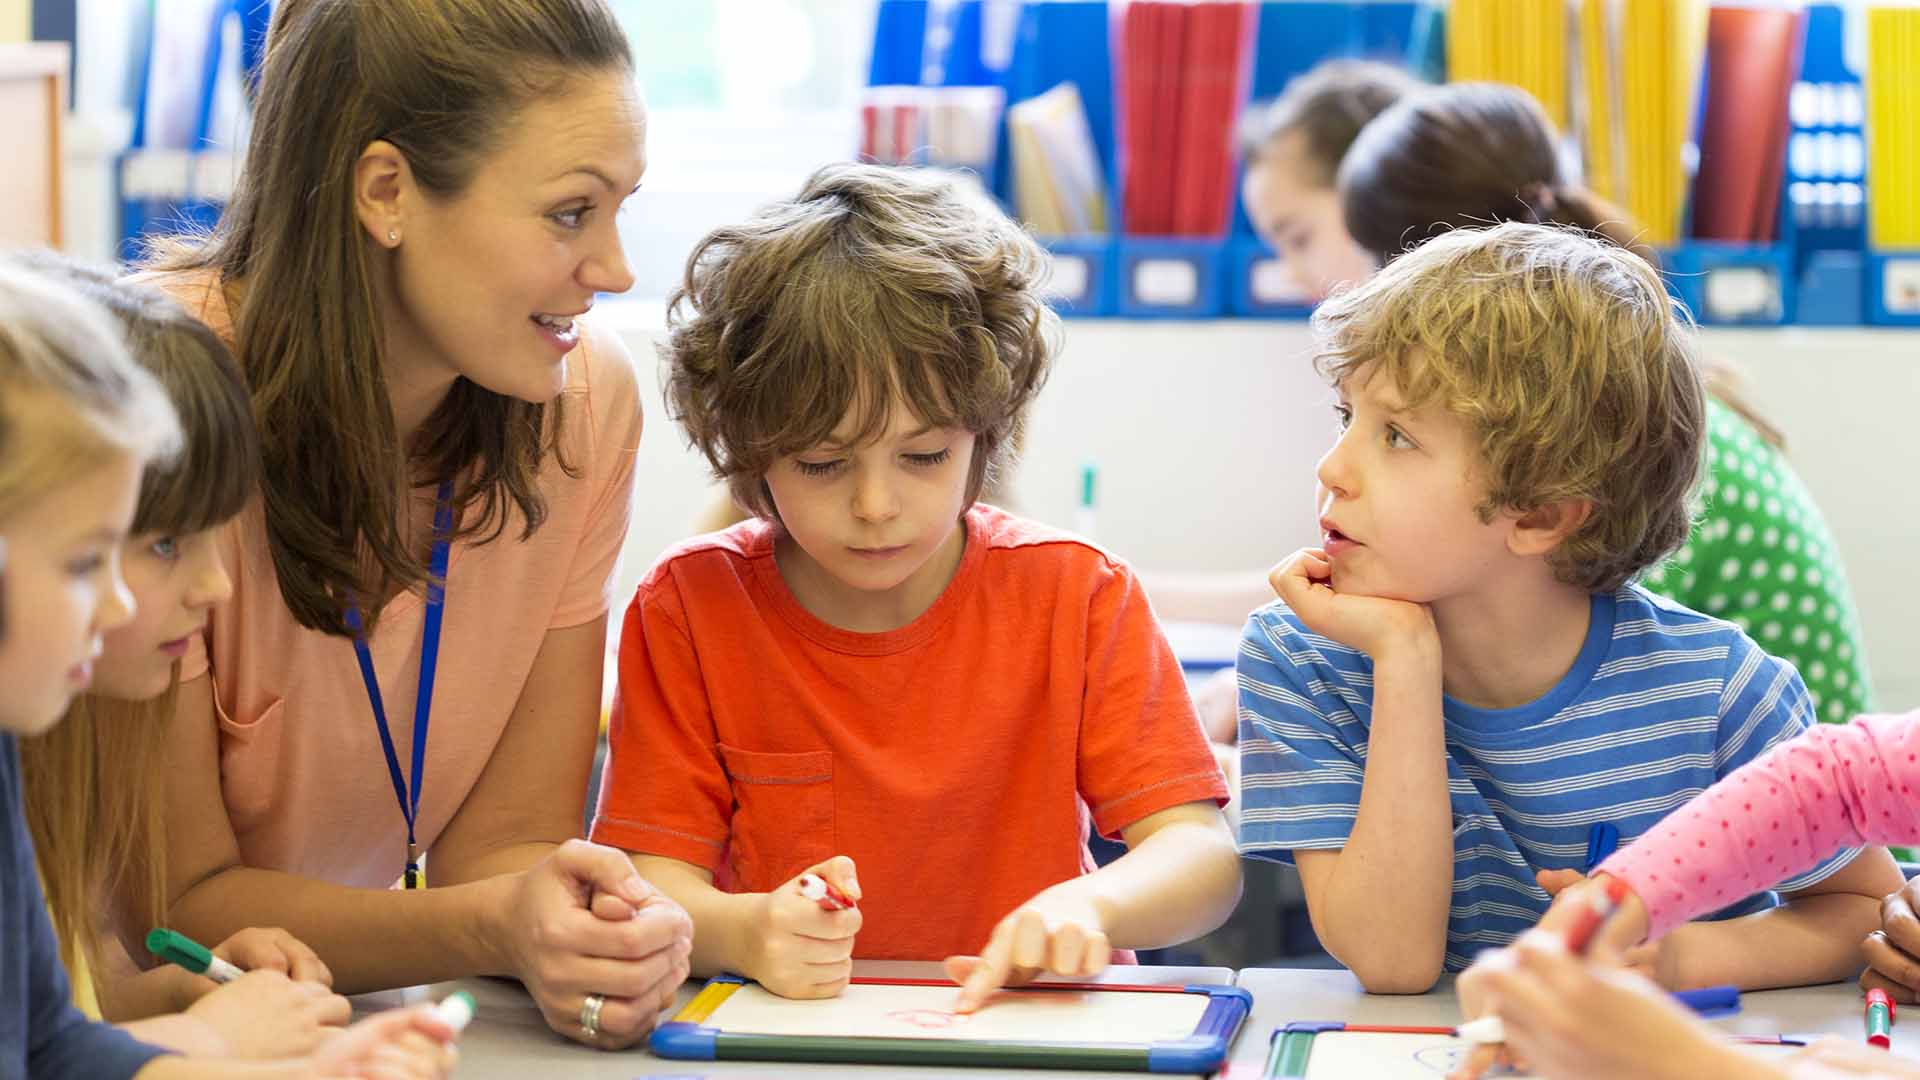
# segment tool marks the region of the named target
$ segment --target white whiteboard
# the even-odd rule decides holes
[[[979,1011],[964,1016],[950,1012],[958,991],[956,986],[849,985],[838,998],[790,1001],[749,983],[736,991],[701,1024],[727,1033],[796,1036],[874,1037],[984,1041],[1117,1043],[1138,1046],[1194,1035],[1211,1000],[1209,995],[1159,992],[1010,989],[999,992]]]
[[[1350,1080],[1359,1076],[1372,1080],[1432,1080],[1449,1075],[1464,1058],[1471,1044],[1449,1035],[1366,1032],[1331,1032],[1318,1035],[1314,1040],[1305,1080]],[[1796,1052],[1800,1047],[1756,1045],[1741,1049],[1770,1057]],[[1488,1074],[1512,1080],[1533,1074],[1508,1072]]]

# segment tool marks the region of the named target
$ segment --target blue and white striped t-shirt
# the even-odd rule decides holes
[[[1803,682],[1791,665],[1767,654],[1736,627],[1629,586],[1593,598],[1588,636],[1576,662],[1555,688],[1531,704],[1504,710],[1482,709],[1443,699],[1455,865],[1445,958],[1447,970],[1463,969],[1480,949],[1505,944],[1536,923],[1550,901],[1533,876],[1540,869],[1584,869],[1590,827],[1611,822],[1624,845],[1727,773],[1810,726],[1815,719]],[[1290,863],[1293,851],[1343,849],[1358,811],[1372,712],[1372,662],[1366,655],[1309,632],[1283,601],[1256,610],[1248,623],[1237,660],[1241,765],[1241,851]],[[1810,885],[1841,869],[1860,849],[1843,852],[1779,887],[1788,891]],[[1728,917],[1773,906],[1775,897],[1762,893],[1717,914]]]

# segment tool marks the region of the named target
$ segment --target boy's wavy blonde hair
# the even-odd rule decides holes
[[[1594,510],[1548,558],[1560,580],[1593,591],[1612,591],[1681,545],[1692,526],[1706,427],[1703,383],[1690,319],[1646,261],[1613,244],[1569,228],[1509,223],[1482,230],[1454,230],[1402,256],[1370,280],[1321,304],[1312,320],[1320,344],[1315,366],[1333,383],[1385,374],[1414,407],[1436,402],[1468,423],[1480,446],[1479,472],[1488,490],[1479,512],[1484,521],[1501,509],[1522,512],[1568,500],[1588,500]]]
[[[1057,320],[1041,297],[1047,256],[1017,225],[949,181],[923,171],[847,163],[825,166],[808,179],[796,197],[771,205],[743,224],[718,228],[695,246],[682,284],[669,299],[666,390],[667,408],[745,510],[778,521],[763,476],[779,458],[828,442],[851,411],[857,442],[880,436],[896,399],[933,426],[963,428],[977,436],[966,497],[970,506],[1017,448],[1027,407],[1044,382],[1057,347]]]

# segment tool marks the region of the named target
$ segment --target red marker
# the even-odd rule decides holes
[[[1568,951],[1576,956],[1584,953],[1591,938],[1626,900],[1630,890],[1624,881],[1610,875],[1601,875],[1594,880],[1602,888],[1586,891],[1586,903],[1576,906],[1572,922],[1565,929],[1563,936]]]
[[[1867,1040],[1869,1044],[1884,1049],[1890,1049],[1890,1034],[1895,1012],[1892,1000],[1885,990],[1876,987],[1866,993],[1866,1012]]]
[[[856,906],[853,900],[818,875],[810,873],[802,875],[797,881],[799,892],[804,898],[815,901],[825,910],[834,911],[851,909]]]
[[[1630,890],[1624,881],[1610,875],[1599,875],[1591,880],[1600,888],[1586,890],[1583,902],[1575,906],[1571,921],[1563,931],[1562,938],[1569,953],[1577,956],[1584,953],[1593,936],[1626,900]],[[1473,1043],[1505,1043],[1503,1019],[1496,1015],[1486,1015],[1463,1024],[1453,1030],[1457,1037]]]

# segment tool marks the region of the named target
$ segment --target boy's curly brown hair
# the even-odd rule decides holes
[[[1031,401],[1044,382],[1057,349],[1058,320],[1041,298],[1048,257],[1019,227],[948,180],[926,171],[847,163],[826,166],[809,177],[796,197],[771,205],[743,224],[721,227],[704,238],[690,256],[682,284],[668,300],[665,393],[668,410],[743,508],[772,521],[778,518],[763,477],[777,459],[827,443],[851,414],[856,443],[879,437],[897,400],[929,425],[963,428],[976,436],[967,497],[969,506],[1012,457]]]
[[[1414,409],[1434,401],[1467,422],[1479,445],[1479,473],[1489,489],[1479,514],[1486,520],[1501,509],[1523,512],[1565,500],[1590,500],[1592,513],[1548,558],[1560,580],[1594,591],[1612,591],[1677,548],[1691,531],[1705,436],[1705,396],[1690,318],[1648,263],[1628,250],[1571,228],[1506,222],[1490,229],[1451,231],[1400,257],[1367,282],[1323,302],[1312,319],[1320,341],[1317,367],[1335,385],[1351,377],[1385,373]]]

